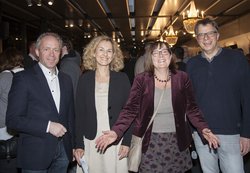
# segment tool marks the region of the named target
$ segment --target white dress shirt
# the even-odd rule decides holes
[[[58,112],[59,114],[60,102],[60,88],[58,76],[58,70],[59,69],[55,68],[55,71],[51,71],[51,70],[47,68],[39,62],[40,63],[38,63],[42,70],[44,75],[45,75],[46,79],[52,95],[54,101]],[[49,132],[50,121],[49,120],[46,132]]]

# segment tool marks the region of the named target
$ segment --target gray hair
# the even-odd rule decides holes
[[[41,34],[38,38],[36,42],[36,48],[38,49],[40,47],[41,41],[44,37],[49,36],[51,36],[57,39],[59,43],[60,48],[61,50],[63,42],[61,37],[56,33],[51,32],[48,32]]]

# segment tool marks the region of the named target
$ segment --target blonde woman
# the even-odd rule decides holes
[[[107,173],[127,173],[127,161],[126,157],[128,153],[131,137],[131,133],[129,130],[119,144],[115,144],[102,153],[98,151],[95,145],[95,139],[101,135],[103,131],[110,129],[117,119],[121,109],[125,105],[130,89],[130,83],[128,77],[123,73],[118,71],[122,69],[124,65],[123,62],[123,56],[121,51],[115,42],[110,38],[106,36],[99,36],[94,38],[87,46],[84,51],[82,67],[85,71],[79,80],[76,97],[76,145],[75,156],[78,163],[80,164],[80,158],[84,155],[89,167],[89,173],[98,173],[102,172]],[[81,172],[78,166],[77,172]]]

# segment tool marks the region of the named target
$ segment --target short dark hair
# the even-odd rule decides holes
[[[36,41],[32,40],[33,41],[29,41],[28,44],[28,48],[29,48],[34,44],[36,44]]]
[[[184,49],[182,47],[178,46],[173,48],[173,52],[177,58],[183,60],[184,56]]]
[[[215,21],[215,20],[210,17],[206,17],[206,18],[200,20],[199,19],[195,25],[194,32],[195,30],[195,34],[198,34],[198,29],[199,25],[204,25],[211,24],[216,30],[217,32],[219,29],[218,25]]]
[[[68,37],[64,36],[62,38],[63,42],[63,46],[66,46],[67,50],[69,51],[73,50],[73,45],[71,41]]]

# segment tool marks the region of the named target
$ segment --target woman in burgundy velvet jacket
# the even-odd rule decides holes
[[[162,100],[153,123],[147,131],[144,138],[142,152],[143,153],[142,160],[140,167],[140,172],[167,172],[171,170],[175,170],[180,172],[184,172],[192,167],[188,149],[192,139],[189,121],[194,126],[201,135],[203,137],[208,141],[210,147],[218,148],[218,139],[208,128],[208,126],[195,102],[191,83],[187,74],[181,71],[175,70],[175,66],[170,48],[166,43],[156,42],[150,46],[151,55],[146,59],[145,72],[136,76],[130,93],[129,98],[118,119],[113,126],[111,131],[106,131],[103,136],[99,137],[96,142],[97,146],[100,150],[105,150],[108,145],[121,139],[123,135],[134,121],[134,125],[133,134],[137,136],[142,137],[153,114],[161,93],[165,88],[165,93]],[[172,124],[170,128],[168,127],[169,123],[161,121],[171,120]]]

